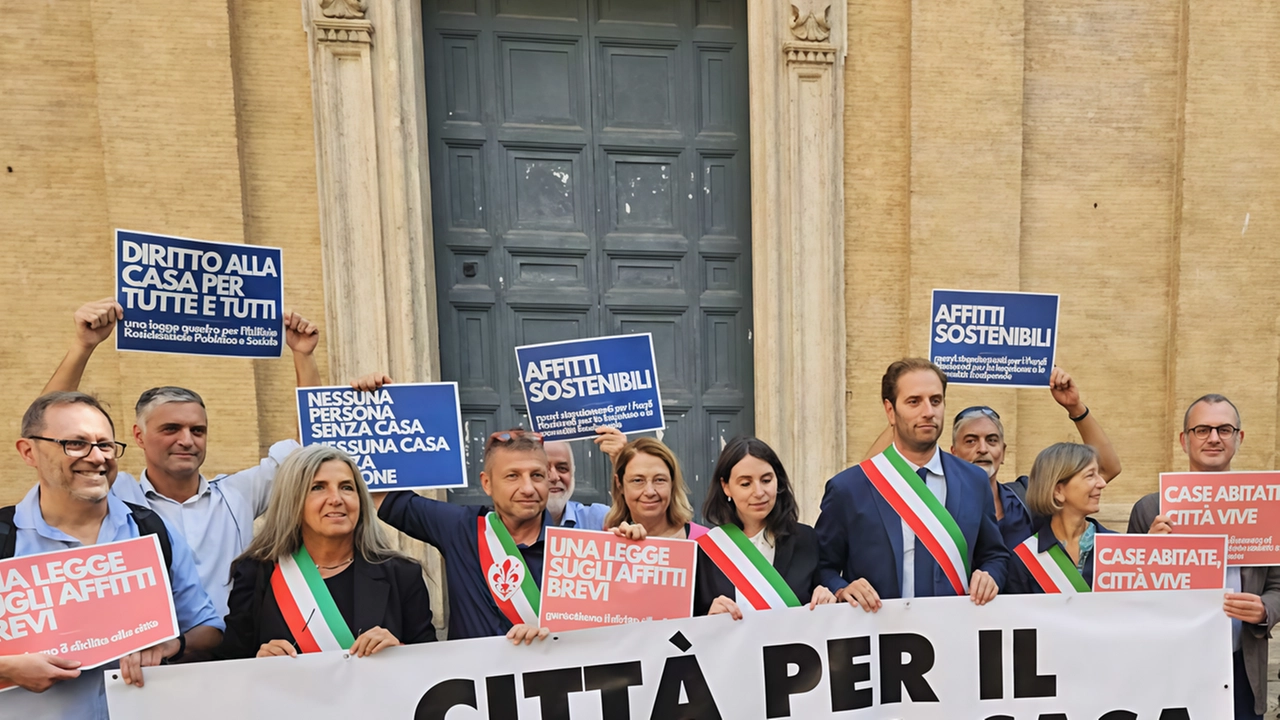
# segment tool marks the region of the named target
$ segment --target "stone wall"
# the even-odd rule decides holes
[[[1121,454],[1124,470],[1104,497],[1104,520],[1121,526],[1133,499],[1155,489],[1159,471],[1186,469],[1176,438],[1186,404],[1201,394],[1221,391],[1240,405],[1247,437],[1236,462],[1237,469],[1270,469],[1277,463],[1277,292],[1280,159],[1280,98],[1272,38],[1280,26],[1280,12],[1263,2],[1220,4],[1189,0],[1124,0],[934,3],[860,0],[848,3],[850,47],[845,79],[846,300],[849,458],[856,460],[884,426],[878,379],[889,362],[906,354],[927,354],[929,291],[936,287],[1053,292],[1062,296],[1058,363],[1073,374]],[[1047,391],[955,388],[949,394],[950,415],[969,404],[990,404],[1000,412],[1008,432],[1007,476],[1026,472],[1040,448],[1079,436]]]

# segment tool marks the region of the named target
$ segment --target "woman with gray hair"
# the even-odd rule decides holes
[[[300,652],[346,651],[360,658],[396,645],[435,641],[430,603],[420,564],[392,550],[378,525],[373,502],[354,460],[343,451],[319,444],[295,450],[279,468],[262,529],[233,566],[227,630],[214,656],[221,659],[296,655]]]
[[[1020,561],[1010,563],[1006,593],[1073,593],[1090,591],[1094,574],[1093,551],[1095,534],[1112,532],[1090,517],[1099,511],[1101,493],[1108,483],[1098,467],[1098,453],[1092,446],[1074,443],[1058,443],[1045,449],[1036,457],[1030,473],[1026,501],[1030,511],[1041,519],[1029,538],[1011,549]]]

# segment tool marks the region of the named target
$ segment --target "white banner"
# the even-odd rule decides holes
[[[1233,717],[1230,624],[1222,609],[1222,590],[1001,597],[985,607],[974,607],[966,597],[887,601],[876,615],[844,605],[750,613],[735,623],[727,615],[568,632],[529,647],[513,647],[500,637],[389,649],[371,658],[350,658],[341,652],[145,669],[145,688],[123,686],[116,671],[106,672],[111,717],[135,720],[217,720],[257,718],[400,718],[416,720],[640,720],[805,718],[948,720],[1229,720]]]

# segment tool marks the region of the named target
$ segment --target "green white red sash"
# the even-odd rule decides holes
[[[271,586],[278,605],[299,649],[306,653],[349,649],[354,643],[354,636],[333,599],[317,567],[305,547],[301,547],[293,556],[280,558],[271,577]]]
[[[884,452],[861,463],[859,467],[863,470],[873,485],[903,520],[940,566],[958,596],[967,594],[970,574],[967,543],[958,525],[943,505],[895,448],[891,444]]]
[[[799,607],[801,603],[792,590],[774,567],[737,525],[728,524],[713,529],[696,539],[697,544],[726,576],[745,600],[756,610],[780,609],[790,607]]]
[[[1055,543],[1048,551],[1042,553],[1037,551],[1039,543],[1038,535],[1033,535],[1013,550],[1045,593],[1054,593],[1071,594],[1089,592],[1092,591],[1080,572],[1060,544]]]
[[[494,601],[505,616],[514,624],[539,625],[540,594],[535,581],[513,539],[497,514],[491,511],[487,516],[478,517],[478,543],[481,568]]]

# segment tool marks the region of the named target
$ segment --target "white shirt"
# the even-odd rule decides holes
[[[1227,590],[1237,593],[1242,592],[1242,582],[1240,566],[1229,566],[1226,570],[1225,585]],[[1242,626],[1242,621],[1232,618],[1231,621],[1233,648],[1233,652],[1240,651],[1240,641]]]
[[[200,581],[220,618],[226,616],[230,589],[230,566],[252,540],[254,520],[266,510],[276,471],[285,458],[301,445],[291,439],[275,443],[258,465],[232,474],[221,474],[210,480],[201,476],[197,493],[181,503],[159,494],[148,479],[145,470],[138,480],[121,471],[112,487],[112,493],[124,501],[150,507],[184,538],[193,552]]]
[[[903,543],[903,568],[901,597],[906,599],[915,597],[915,575],[914,571],[915,549],[915,535],[904,519],[902,523]],[[941,452],[935,447],[932,457],[923,467],[927,470],[926,484],[941,504],[945,505],[946,499],[946,483],[941,458]],[[921,467],[907,460],[913,471],[917,471]]]
[[[755,535],[749,538],[750,542],[758,549],[771,566],[776,556],[776,551],[773,538],[768,537],[767,530],[763,529]],[[754,611],[755,609],[750,602],[744,600],[737,588],[735,587],[734,599],[743,612]]]

